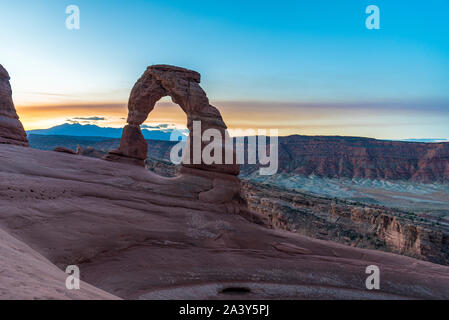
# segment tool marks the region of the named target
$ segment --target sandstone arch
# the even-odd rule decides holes
[[[224,142],[226,138],[226,126],[218,109],[209,104],[209,100],[200,85],[200,74],[194,71],[178,67],[166,65],[153,65],[148,68],[134,86],[131,92],[128,104],[128,113],[127,124],[124,129],[119,149],[110,151],[105,160],[125,162],[139,165],[143,165],[147,156],[148,146],[140,130],[140,126],[148,117],[158,100],[165,96],[170,96],[173,102],[179,105],[187,116],[187,126],[190,131],[189,140],[192,141],[193,122],[198,120],[201,124],[201,133],[208,129],[213,128],[221,131],[223,149],[221,163],[205,164],[201,159],[201,163],[194,164],[192,157],[192,143],[190,143],[190,152],[186,153],[182,166],[188,168],[227,174],[235,176],[239,174],[239,167],[236,163],[234,154],[232,164],[225,164],[226,151]],[[201,150],[210,142],[201,142]]]

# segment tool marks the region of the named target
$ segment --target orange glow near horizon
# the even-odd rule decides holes
[[[127,112],[128,114],[126,103],[113,103],[67,104],[59,104],[43,105],[45,104],[22,106],[16,106],[17,112],[26,130],[41,129],[45,129],[68,122],[77,118],[102,117],[106,120],[96,121],[85,121],[85,123],[89,122],[104,127],[123,127],[126,123]],[[186,128],[186,116],[182,110],[175,104],[164,102],[158,102],[145,123],[161,124],[166,123],[173,124],[177,127],[182,128]],[[83,121],[78,122],[83,123]]]
[[[104,104],[61,104],[16,106],[17,112],[26,130],[40,129],[44,129],[59,125],[74,117],[87,117],[100,116],[114,119],[107,125],[117,122],[118,127],[121,118],[126,118],[126,105],[118,103],[106,103]],[[126,120],[122,120],[122,125]]]
[[[240,129],[278,129],[280,136],[297,134],[306,135],[327,135],[360,136],[384,139],[395,138],[399,139],[411,138],[407,130],[411,125],[418,129],[422,128],[422,132],[415,130],[417,136],[424,136],[427,126],[440,122],[442,117],[438,115],[420,113],[418,121],[415,113],[404,116],[403,110],[391,110],[384,112],[374,107],[359,107],[306,104],[291,104],[271,102],[248,102],[217,101],[211,103],[219,109],[228,128],[233,130]],[[122,127],[126,124],[127,110],[127,104],[123,102],[74,103],[23,105],[15,106],[26,130],[39,129],[44,129],[65,123],[76,121],[82,124],[93,124],[104,127]],[[145,123],[150,124],[170,124],[180,128],[186,128],[186,116],[180,107],[165,98],[158,102]],[[91,117],[105,118],[102,120],[75,119]]]
[[[122,127],[126,124],[127,110],[126,103],[115,103],[68,104],[56,104],[46,105],[42,104],[29,106],[16,106],[17,111],[26,130],[40,129],[44,129],[65,123],[74,118],[102,117],[106,120],[98,121],[90,121],[90,122],[103,127]],[[297,122],[284,114],[266,113],[262,113],[257,110],[250,110],[246,113],[242,113],[242,109],[232,103],[225,103],[224,107],[218,107],[229,129],[267,129],[278,128],[286,134],[292,134],[298,131],[296,128]],[[163,101],[158,102],[145,123],[166,123],[173,124],[179,128],[186,128],[187,117],[180,107],[171,102]]]

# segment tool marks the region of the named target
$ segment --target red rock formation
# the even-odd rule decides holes
[[[58,152],[70,154],[74,154],[73,155],[77,154],[76,152],[69,148],[64,147],[60,146],[57,147],[53,149],[55,150],[52,151]]]
[[[10,78],[8,73],[0,64],[0,143],[7,144],[12,144],[24,146],[28,146],[28,143],[25,131],[16,112],[12,98],[12,92],[9,80]]]
[[[101,299],[118,297],[128,299],[337,299],[381,299],[404,298],[427,299],[449,299],[449,267],[384,252],[350,247],[328,241],[315,240],[283,230],[271,229],[245,221],[240,215],[226,214],[225,205],[198,202],[197,195],[200,190],[210,189],[210,179],[194,176],[187,179],[185,175],[171,179],[158,176],[139,167],[10,145],[0,145],[0,299],[60,299],[64,298]],[[82,282],[80,290],[66,290],[64,269],[69,265],[77,265],[80,269]],[[366,268],[370,265],[380,266],[381,274],[381,290],[366,290]],[[225,293],[235,287],[245,289],[230,296]]]
[[[294,135],[286,137],[280,137],[279,142],[279,173],[289,173],[307,176],[312,175],[329,178],[359,178],[385,180],[405,180],[425,182],[449,182],[449,143],[423,143],[379,140],[359,137],[305,136]],[[257,170],[256,166],[242,166],[242,173],[246,174]]]
[[[449,182],[449,143],[428,143],[389,141],[355,137],[319,137],[294,135],[296,136],[279,137],[279,173],[296,174],[305,176],[312,175],[329,178],[366,178],[382,180],[400,180],[418,182]],[[77,145],[77,137],[47,136],[31,135],[29,138],[33,147],[48,150],[60,145],[68,146],[74,149]],[[156,159],[169,160],[171,149],[176,142],[152,140],[151,145],[151,157]],[[90,141],[89,146],[101,150],[107,150],[119,147],[119,139],[112,139],[106,138],[101,141]],[[241,165],[241,173],[244,176],[258,170],[257,165]]]
[[[244,195],[251,210],[266,215],[274,227],[287,230],[320,239],[331,240],[353,246],[389,251],[449,266],[449,226],[443,224],[435,225],[428,221],[420,221],[418,217],[408,212],[382,206],[370,205],[300,193],[270,185],[265,185],[247,181],[242,186]]]
[[[200,81],[200,73],[179,67],[164,65],[155,65],[149,67],[133,87],[129,100],[128,107],[129,111],[127,120],[128,124],[124,130],[119,150],[112,150],[106,158],[107,160],[131,162],[144,166],[144,161],[147,155],[146,142],[141,133],[139,127],[147,118],[158,100],[165,96],[170,96],[173,102],[179,105],[187,115],[187,126],[190,131],[189,140],[192,142],[193,122],[198,121],[201,125],[201,137],[205,130],[213,128],[220,131],[222,138],[222,159],[221,164],[204,164],[202,158],[200,163],[195,164],[193,154],[193,143],[190,143],[190,151],[184,154],[183,167],[234,175],[239,175],[239,164],[225,164],[225,153],[226,126],[219,111],[211,105],[205,93],[199,85]],[[201,142],[201,152],[208,143]]]
[[[105,160],[129,163],[144,166],[147,155],[148,145],[141,132],[140,125],[145,121],[159,99],[165,96],[170,96],[173,102],[179,105],[187,116],[187,126],[190,132],[186,149],[183,156],[181,174],[186,177],[199,176],[211,180],[211,188],[198,194],[198,199],[209,203],[234,203],[235,205],[228,207],[231,212],[240,211],[241,202],[240,191],[240,180],[236,177],[239,173],[240,169],[236,163],[234,150],[225,148],[230,145],[225,143],[228,138],[226,130],[227,128],[218,110],[210,104],[206,95],[199,85],[200,79],[200,73],[182,68],[165,65],[155,65],[149,67],[133,87],[129,100],[128,107],[129,111],[127,120],[128,124],[124,129],[119,148],[111,151],[105,156]],[[203,142],[201,138],[207,129],[216,129],[221,135],[221,141],[212,141],[211,143],[221,142],[220,147],[222,151],[221,163],[206,164],[201,157],[203,150],[210,142]],[[200,147],[199,162],[195,161],[194,148],[196,138]],[[225,164],[227,150],[232,154],[233,164]],[[182,180],[188,184],[195,184],[195,178]],[[194,127],[199,124],[201,128],[198,132],[194,134]]]
[[[119,149],[111,150],[105,158],[107,160],[127,163],[139,165],[142,165],[147,156],[148,148],[148,144],[142,134],[139,126],[129,125],[124,127],[121,140]]]

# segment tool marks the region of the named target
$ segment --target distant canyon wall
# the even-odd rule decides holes
[[[390,141],[353,137],[299,136],[279,137],[279,173],[289,173],[307,176],[314,175],[327,178],[355,178],[385,180],[399,180],[421,182],[434,182],[449,183],[449,143],[425,143]],[[120,139],[107,139],[91,141],[87,138],[30,135],[31,146],[44,149],[51,149],[59,145],[69,146],[75,148],[77,144],[89,146],[106,151],[111,147],[118,145]],[[176,142],[152,140],[147,157],[169,161],[171,148]],[[258,165],[241,165],[241,173],[244,177],[258,170]]]
[[[334,241],[344,244],[357,247],[383,250],[409,256],[439,264],[449,265],[449,228],[445,224],[438,225],[407,212],[400,210],[342,200],[303,194],[268,185],[263,185],[247,181],[243,183],[243,193],[250,209],[266,216],[274,227],[294,232],[315,238]]]
[[[449,143],[425,143],[389,141],[355,137],[303,136],[294,135],[279,138],[279,173],[289,173],[307,176],[313,175],[328,178],[355,178],[385,180],[400,180],[422,182],[440,182],[445,183],[449,182]],[[257,170],[256,166],[247,165],[242,167],[242,173],[247,175]]]

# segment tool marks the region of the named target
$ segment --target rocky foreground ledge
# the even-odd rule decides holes
[[[0,144],[0,268],[0,299],[110,299],[114,298],[135,299],[220,299],[224,298],[291,299],[373,299],[398,298],[449,299],[449,268],[439,265],[389,253],[354,248],[327,241],[315,240],[285,231],[273,229],[250,221],[255,219],[222,204],[207,203],[198,199],[198,194],[211,187],[209,179],[185,174],[180,177],[164,178],[137,166],[111,162],[81,156]],[[65,288],[65,269],[67,265],[78,265],[81,272],[81,290],[71,292]],[[380,290],[368,291],[365,286],[365,268],[371,264],[380,267]]]

